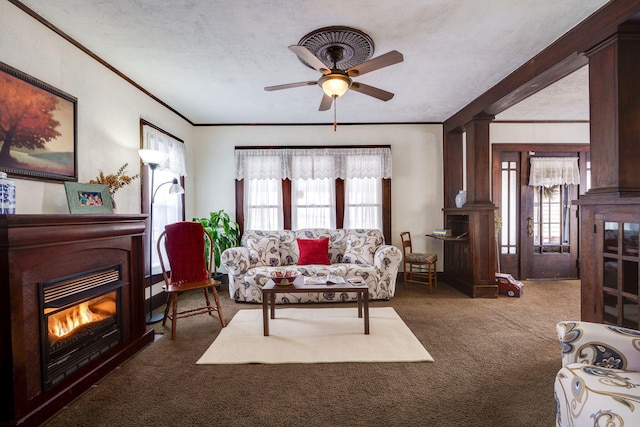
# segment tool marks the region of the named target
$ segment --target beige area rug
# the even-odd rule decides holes
[[[273,364],[298,363],[377,362],[433,362],[433,359],[392,307],[370,308],[370,335],[364,335],[364,320],[357,317],[357,308],[286,308],[276,307],[275,318],[269,320],[270,333],[268,337],[263,336],[262,309],[240,310],[229,323],[219,334],[207,351],[202,355],[196,364],[245,364],[252,363]]]

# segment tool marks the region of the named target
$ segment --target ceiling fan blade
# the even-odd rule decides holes
[[[310,66],[322,73],[325,74],[329,73],[330,71],[324,63],[309,50],[304,46],[297,45],[293,45],[288,48],[292,51],[302,60]]]
[[[323,97],[320,104],[319,111],[325,111],[330,109],[334,100],[333,97],[323,94]]]
[[[272,91],[291,88],[305,86],[312,86],[317,84],[317,81],[308,81],[306,82],[301,82],[285,84],[272,86],[265,87],[264,90],[268,91]]]
[[[347,74],[351,77],[359,76],[372,71],[398,63],[403,61],[403,55],[399,52],[394,50],[387,53],[374,58],[356,66],[348,69]]]
[[[383,101],[387,101],[393,98],[394,94],[390,92],[368,85],[361,83],[353,82],[350,87],[350,89],[373,97],[379,99]]]

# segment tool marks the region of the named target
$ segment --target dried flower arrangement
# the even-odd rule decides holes
[[[101,184],[106,185],[109,191],[112,198],[117,190],[131,183],[135,179],[139,177],[138,174],[131,176],[126,175],[125,171],[129,163],[125,163],[115,174],[104,175],[103,171],[99,169],[99,175],[94,179],[90,180],[89,183],[94,184]]]

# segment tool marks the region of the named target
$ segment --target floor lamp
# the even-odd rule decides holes
[[[146,321],[147,324],[157,323],[164,318],[162,313],[153,314],[153,285],[152,260],[153,242],[153,207],[156,194],[159,189],[164,185],[171,184],[169,191],[170,194],[179,194],[184,193],[184,189],[180,185],[176,177],[172,181],[168,181],[161,184],[154,190],[154,181],[155,171],[157,167],[165,162],[168,158],[168,154],[160,151],[147,149],[139,149],[139,155],[143,163],[147,165],[151,171],[151,180],[150,185],[151,195],[149,209],[149,277],[148,281],[149,295],[149,312]]]

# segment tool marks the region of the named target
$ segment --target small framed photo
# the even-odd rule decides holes
[[[100,184],[87,184],[71,182],[64,182],[69,210],[71,214],[85,214],[108,213],[113,213],[113,207],[111,197],[107,186]]]

